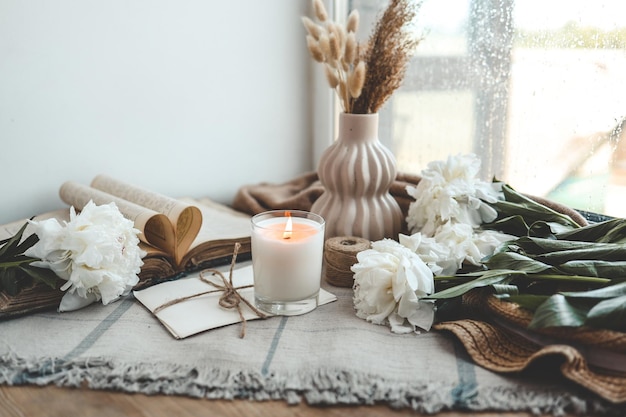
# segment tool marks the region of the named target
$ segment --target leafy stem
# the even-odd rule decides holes
[[[5,269],[11,268],[20,267],[31,264],[32,262],[37,261],[37,259],[24,256],[22,257],[16,257],[11,260],[0,262],[0,270]]]
[[[23,235],[28,223],[25,223],[15,235],[8,239],[2,241],[0,248],[0,291],[4,291],[10,295],[16,295],[24,288],[32,284],[33,281],[43,283],[55,289],[58,279],[54,272],[46,268],[40,268],[31,264],[39,259],[26,256],[25,252],[40,240],[35,234],[29,236],[22,240]]]

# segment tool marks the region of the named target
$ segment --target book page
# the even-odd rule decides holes
[[[175,247],[175,237],[173,228],[166,216],[118,197],[96,189],[71,181],[67,181],[61,186],[59,194],[63,201],[73,206],[78,210],[82,210],[91,199],[95,204],[100,205],[106,204],[114,202],[122,214],[128,219],[133,221],[135,226],[141,233],[138,237],[143,241],[159,248],[173,255]]]
[[[191,246],[192,248],[203,242],[214,240],[228,240],[244,238],[251,236],[251,216],[232,209],[224,205],[215,202],[207,198],[197,199],[198,206],[202,212],[203,216],[203,223],[197,237]],[[195,201],[187,198],[181,200],[190,202]]]
[[[189,205],[173,198],[132,185],[126,183],[105,175],[97,175],[91,183],[91,187],[115,196],[140,206],[165,215],[175,224],[176,220]]]
[[[174,230],[175,244],[173,252],[176,264],[179,264],[181,260],[195,239],[202,224],[202,214],[198,208],[167,196],[135,186],[126,183],[105,175],[97,175],[91,183],[91,187],[123,199],[135,204],[152,210],[167,216],[172,225]]]

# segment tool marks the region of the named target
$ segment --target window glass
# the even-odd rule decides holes
[[[449,154],[475,152],[483,159],[483,177],[488,179],[494,176],[507,182],[520,191],[549,198],[579,209],[626,217],[626,133],[622,133],[626,109],[626,8],[624,0],[603,0],[591,2],[583,0],[424,0],[418,12],[416,32],[424,35],[402,85],[381,111],[381,137],[395,153],[400,171],[419,173],[429,161],[446,158]],[[361,38],[366,38],[378,14],[387,3],[383,0],[352,0],[348,8],[358,8],[363,18]]]

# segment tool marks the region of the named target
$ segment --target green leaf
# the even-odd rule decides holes
[[[576,284],[597,285],[604,285],[611,282],[610,279],[592,276],[576,275],[567,275],[562,273],[558,273],[546,274],[535,274],[529,275],[529,278],[535,281],[560,281],[564,283]]]
[[[35,245],[39,240],[39,237],[35,234],[31,234],[31,235],[24,239],[24,241],[18,245],[17,249],[17,253],[23,253],[28,249]]]
[[[52,270],[33,266],[31,263],[37,259],[24,255],[25,251],[35,245],[39,240],[37,235],[33,234],[22,240],[23,235],[28,223],[25,223],[15,235],[5,241],[4,246],[0,247],[0,289],[11,295],[16,295],[24,288],[32,284],[33,280],[38,281],[55,288],[59,278],[56,275]]]
[[[588,225],[572,231],[558,234],[557,239],[577,241],[595,242],[602,243],[626,243],[626,219],[613,219],[607,221]]]
[[[598,242],[622,243],[622,244],[626,243],[626,223],[623,218],[622,221],[618,226],[612,229],[605,235],[598,240]]]
[[[483,262],[490,269],[498,270],[499,269],[507,269],[525,272],[531,274],[554,270],[550,265],[537,261],[526,256],[515,252],[501,252],[495,254]]]
[[[493,284],[492,287],[494,290],[495,295],[500,296],[506,296],[506,297],[519,294],[519,290],[518,286],[514,285],[498,283],[497,284]]]
[[[528,232],[528,236],[533,236],[543,238],[554,238],[555,232],[555,225],[558,224],[554,222],[536,221],[530,225]]]
[[[474,272],[470,273],[459,273],[453,276],[434,276],[435,290],[440,291],[444,289],[456,286],[460,284],[469,282],[473,280],[477,277],[483,274],[480,272]]]
[[[29,265],[20,268],[23,272],[37,281],[41,282],[49,286],[54,289],[57,288],[57,285],[60,279],[53,271],[47,268],[42,268]]]
[[[16,251],[22,238],[22,236],[28,224],[29,223],[25,223],[15,235],[9,239],[7,241],[0,249],[0,262],[2,262],[3,258],[13,256],[18,253]]]
[[[620,282],[620,283],[596,289],[587,291],[575,292],[562,292],[563,295],[569,298],[577,298],[600,299],[605,299],[619,297],[626,295],[626,282]]]
[[[558,265],[573,260],[593,260],[616,261],[621,261],[626,260],[626,245],[619,245],[613,244],[607,245],[599,244],[596,246],[585,248],[571,249],[555,251],[548,253],[537,255],[533,257],[535,259],[551,265]]]
[[[604,328],[619,331],[626,331],[626,294],[621,296],[604,300],[595,305],[588,313],[585,323],[590,326],[598,328]]]
[[[527,294],[521,294],[519,295],[512,295],[506,300],[517,304],[522,307],[531,311],[534,311],[551,296],[547,295]]]
[[[622,280],[626,279],[626,261],[614,261],[592,260],[572,260],[557,266],[557,268],[561,271],[567,274],[600,277],[615,280]]]
[[[5,268],[11,268],[29,264],[37,259],[21,254],[18,254],[14,256],[5,260],[4,262],[0,263],[0,269]]]
[[[590,307],[586,307],[582,305],[576,305],[572,303],[564,296],[560,294],[555,294],[550,297],[536,309],[532,320],[528,327],[531,329],[538,329],[552,327],[578,327],[583,325]]]
[[[548,239],[536,237],[521,237],[515,241],[515,244],[524,249],[524,251],[530,254],[543,254],[541,253],[578,249],[584,249],[600,247],[604,247],[608,248],[620,246],[615,244],[601,243],[577,241],[573,240],[552,239]]]
[[[515,236],[525,236],[528,234],[529,226],[521,215],[513,215],[506,217],[502,218],[490,223],[485,223],[481,225],[481,228],[501,231],[501,232]]]
[[[558,223],[553,221],[550,222],[539,220],[532,223],[529,228],[527,235],[534,237],[550,239],[556,239],[556,234],[567,231],[572,230],[571,226]]]
[[[501,217],[506,217],[516,215],[521,215],[527,224],[531,224],[537,221],[554,222],[567,226],[573,229],[581,227],[569,217],[535,201],[517,192],[507,184],[503,184],[502,189],[506,201],[501,201],[491,204],[501,215]]]
[[[492,270],[490,271],[480,272],[478,278],[472,280],[444,290],[435,293],[425,298],[426,299],[446,299],[460,296],[473,289],[500,283],[507,283],[514,275],[525,275],[525,273],[520,271],[504,270]]]
[[[2,289],[8,294],[12,296],[18,294],[21,289],[20,283],[18,277],[17,270],[14,268],[8,268],[0,270],[0,289]]]

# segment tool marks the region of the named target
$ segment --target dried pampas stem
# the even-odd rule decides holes
[[[391,0],[386,10],[378,21],[370,38],[369,46],[365,53],[365,61],[367,65],[367,76],[361,94],[355,101],[352,108],[352,112],[362,114],[378,112],[380,108],[401,84],[405,74],[408,63],[413,51],[421,39],[413,36],[407,29],[415,17],[419,3],[409,0]]]

